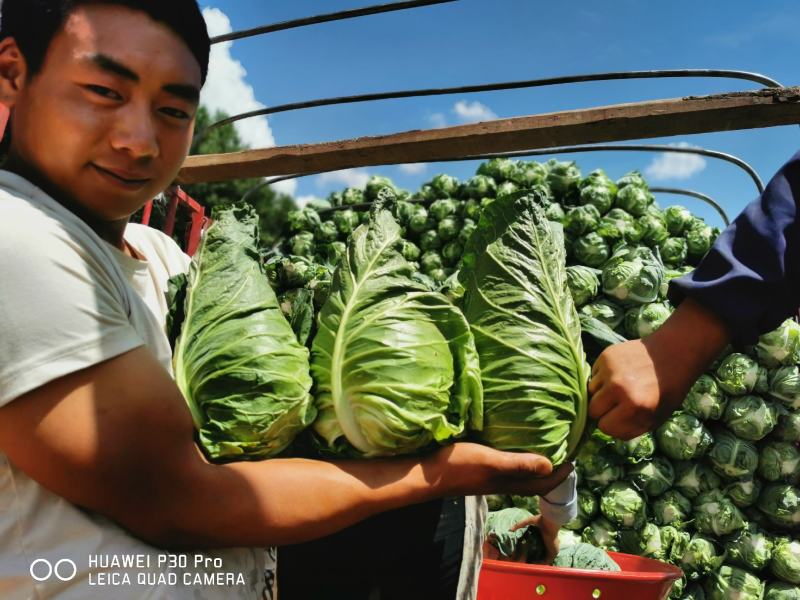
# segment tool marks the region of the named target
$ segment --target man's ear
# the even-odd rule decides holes
[[[18,95],[24,84],[27,73],[27,65],[25,59],[16,42],[13,37],[7,37],[0,41],[0,102],[10,108],[14,106],[17,100]]]

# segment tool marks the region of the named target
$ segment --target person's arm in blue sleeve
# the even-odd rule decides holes
[[[591,395],[589,414],[607,434],[624,439],[630,439],[658,427],[681,403],[690,387],[729,342],[741,345],[754,343],[760,334],[771,330],[797,311],[800,300],[800,226],[797,219],[800,194],[800,156],[798,152],[772,179],[764,192],[720,236],[708,254],[693,273],[672,283],[669,298],[680,305],[658,330],[646,338],[614,345],[606,349],[594,364],[589,390]]]
[[[686,297],[692,298],[715,314],[726,325],[733,343],[738,346],[755,343],[759,335],[775,328],[788,317],[796,313],[800,302],[800,224],[797,219],[800,194],[800,153],[797,153],[773,178],[762,195],[748,206],[722,234],[694,272],[671,283],[669,298],[673,304],[678,304]]]

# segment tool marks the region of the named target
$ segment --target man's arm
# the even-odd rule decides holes
[[[775,328],[786,318],[796,313],[800,300],[800,222],[797,217],[800,198],[800,156],[799,152],[776,174],[760,197],[749,205],[721,235],[696,270],[687,276],[670,282],[670,300],[680,306],[660,329],[647,338],[612,346],[602,353],[594,366],[590,390],[592,397],[588,413],[606,433],[626,440],[658,427],[679,406],[691,386],[730,340],[738,346],[755,343],[759,334]]]
[[[171,378],[146,349],[141,348],[52,382],[23,396],[0,409],[0,447],[17,467],[57,494],[78,505],[107,516],[149,543],[172,548],[281,545],[300,542],[334,532],[378,512],[443,496],[500,492],[533,495],[548,492],[568,474],[569,468],[553,472],[549,461],[536,455],[504,453],[473,444],[456,444],[423,458],[330,462],[296,459],[278,459],[217,465],[208,463],[194,443],[192,421],[186,403]]]

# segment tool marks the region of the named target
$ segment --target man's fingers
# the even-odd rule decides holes
[[[538,526],[539,522],[541,519],[541,515],[534,515],[523,520],[513,525],[510,530],[512,532],[525,527],[532,526]]]
[[[616,400],[610,389],[606,386],[593,395],[589,404],[588,411],[589,417],[594,420],[598,420],[610,411],[616,406]]]
[[[620,408],[617,407],[604,414],[598,421],[597,425],[599,429],[608,435],[621,440],[630,440],[644,433],[649,430],[645,425],[638,423],[628,415]]]

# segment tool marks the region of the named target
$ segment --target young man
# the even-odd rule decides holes
[[[589,413],[606,433],[626,440],[656,428],[681,404],[690,387],[730,342],[738,347],[755,343],[759,335],[775,328],[788,317],[796,315],[800,301],[800,225],[798,221],[798,200],[800,196],[800,156],[799,152],[779,170],[762,194],[722,233],[709,253],[691,274],[672,282],[670,300],[681,303],[667,321],[649,337],[612,346],[600,355],[594,366],[590,389],[592,396]]]
[[[168,276],[186,269],[188,259],[163,234],[127,223],[129,216],[174,179],[188,151],[201,87],[207,71],[209,40],[196,0],[3,0],[0,51],[0,101],[11,108],[11,136],[5,171],[0,171],[0,531],[0,596],[4,598],[252,598],[266,596],[266,553],[255,548],[299,542],[327,535],[382,511],[443,497],[492,492],[546,494],[569,473],[538,456],[506,453],[471,444],[456,444],[423,458],[365,461],[274,460],[224,465],[209,465],[194,443],[190,412],[172,379],[163,294]],[[193,550],[188,556],[172,556],[156,548]]]

